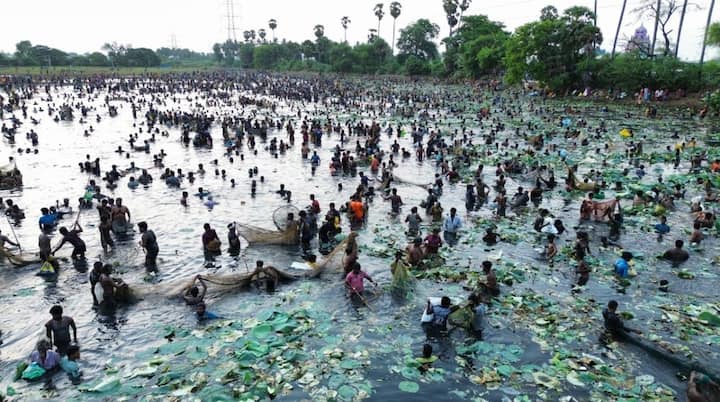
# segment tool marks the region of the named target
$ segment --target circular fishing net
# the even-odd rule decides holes
[[[288,214],[292,213],[295,219],[297,219],[300,211],[296,206],[289,204],[288,205],[282,206],[276,209],[273,213],[273,220],[276,226],[279,230],[283,231],[287,229],[288,218]]]

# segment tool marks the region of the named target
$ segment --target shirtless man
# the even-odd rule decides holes
[[[424,256],[424,252],[422,248],[422,240],[420,237],[416,237],[413,241],[413,243],[407,246],[406,251],[408,255],[408,263],[412,266],[417,266],[421,263]]]
[[[207,290],[207,286],[204,281],[201,275],[197,275],[194,280],[193,285],[188,288],[183,296],[184,299],[187,305],[193,306],[197,305],[202,302],[206,294]],[[196,286],[195,283],[199,283],[200,287]]]
[[[111,209],[112,223],[112,228],[114,233],[119,234],[117,233],[123,234],[127,231],[127,224],[131,218],[130,212],[126,206],[122,205],[122,198],[117,198],[115,202],[115,206]]]

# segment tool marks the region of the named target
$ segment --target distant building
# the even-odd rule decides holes
[[[650,54],[651,41],[648,35],[647,29],[642,25],[637,28],[632,36],[629,40],[624,51],[629,52],[637,51],[645,54]]]

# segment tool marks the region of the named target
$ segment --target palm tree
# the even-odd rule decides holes
[[[680,18],[679,26],[677,36],[674,57],[677,58],[680,40],[685,16],[688,3],[688,0],[684,0],[682,11]]]
[[[262,28],[258,30],[258,35],[260,39],[261,42],[265,43],[266,34],[266,30],[263,28]]]
[[[277,23],[276,19],[271,19],[268,21],[268,25],[272,32],[272,39],[274,43],[275,41],[275,30],[277,27]]]
[[[378,19],[378,24],[377,33],[379,37],[380,27],[380,22],[383,17],[385,14],[383,10],[384,3],[377,3],[374,8],[374,14]]]
[[[619,34],[621,27],[626,8],[627,0],[623,0],[622,8],[621,11],[618,23],[614,40],[611,54],[611,58],[614,58],[617,43]]]
[[[344,38],[346,44],[347,42],[347,29],[351,21],[348,16],[343,16],[341,19],[341,23],[344,30]]]
[[[393,19],[393,24],[392,47],[392,54],[394,54],[395,39],[396,27],[396,19],[400,16],[402,8],[402,6],[399,2],[395,1],[390,4],[389,9],[390,9],[390,13]]]
[[[450,28],[449,36],[451,37],[453,32],[453,28],[457,25],[458,21],[457,14],[458,4],[458,0],[443,0],[443,8],[446,14],[448,24]]]
[[[704,34],[703,43],[699,64],[700,66],[700,74],[702,74],[702,66],[703,66],[706,47],[708,40],[708,35],[709,29],[711,25],[711,20],[714,7],[715,0],[711,0]]]
[[[315,35],[318,39],[324,36],[324,26],[319,24],[314,26],[314,33]]]
[[[254,42],[256,38],[256,32],[255,30],[251,30],[249,31],[250,37],[252,42]]]
[[[250,42],[251,36],[251,35],[250,31],[247,30],[243,32],[243,36],[246,42]]]

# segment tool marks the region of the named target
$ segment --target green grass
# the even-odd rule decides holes
[[[199,66],[189,67],[183,66],[161,67],[152,67],[148,68],[140,67],[121,67],[117,68],[105,67],[89,67],[67,66],[51,67],[23,66],[21,67],[0,67],[0,75],[31,75],[35,76],[65,74],[82,75],[108,74],[129,75],[179,73],[198,71],[211,71],[220,70],[220,68],[215,66]]]

